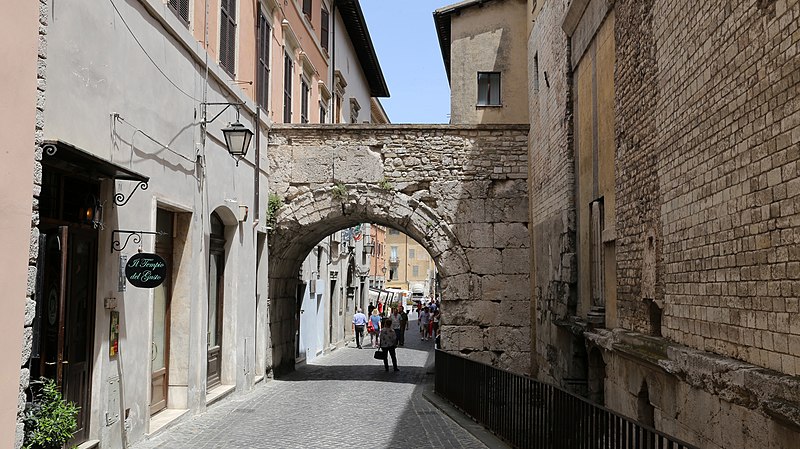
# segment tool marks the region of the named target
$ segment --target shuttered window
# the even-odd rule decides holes
[[[185,24],[189,24],[189,0],[169,0],[169,5],[172,10],[180,17]]]
[[[312,0],[303,0],[303,4],[302,8],[303,12],[307,17],[310,20],[312,17]]]
[[[263,10],[259,9],[258,34],[258,47],[257,88],[258,90],[257,95],[259,105],[268,110],[269,108],[268,102],[269,98],[269,81],[270,67],[269,63],[270,49],[270,27]]]
[[[301,81],[301,123],[309,123],[309,103],[310,89],[304,78]]]
[[[220,64],[232,77],[235,73],[235,56],[236,20],[236,0],[220,0],[221,5],[220,20]]]
[[[291,123],[292,109],[292,60],[289,54],[285,52],[284,67],[284,111],[283,115],[284,123]]]
[[[329,13],[327,9],[323,6],[321,10],[321,20],[320,29],[321,31],[320,40],[322,48],[329,52]]]

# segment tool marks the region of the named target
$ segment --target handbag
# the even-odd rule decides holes
[[[367,329],[368,333],[373,333],[375,329],[373,324],[371,320],[368,322]]]
[[[373,355],[373,358],[379,360],[386,360],[387,356],[387,352],[384,351],[380,349],[377,349]]]

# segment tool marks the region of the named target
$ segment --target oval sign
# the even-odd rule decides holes
[[[139,253],[129,258],[125,270],[125,275],[129,282],[136,287],[143,288],[153,288],[162,284],[166,276],[166,262],[159,255],[151,253]]]

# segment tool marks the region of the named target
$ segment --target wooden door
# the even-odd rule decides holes
[[[156,237],[156,253],[164,259],[167,267],[166,276],[164,282],[153,290],[153,298],[152,331],[151,352],[151,392],[150,411],[151,415],[167,407],[168,390],[170,319],[172,285],[171,280],[173,244],[173,233],[174,213],[158,208],[157,215],[156,230],[166,233]]]
[[[210,243],[208,299],[208,322],[207,345],[207,390],[221,383],[221,378],[223,325],[224,295],[225,247],[224,224],[216,213],[212,213],[210,220],[211,228]]]

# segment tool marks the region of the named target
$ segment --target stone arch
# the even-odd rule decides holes
[[[430,253],[439,271],[443,288],[443,298],[449,300],[476,299],[477,291],[469,288],[470,269],[466,254],[450,224],[427,205],[403,193],[365,184],[353,184],[342,187],[336,186],[304,191],[288,199],[278,212],[270,240],[270,327],[273,351],[273,368],[278,374],[293,369],[294,307],[299,270],[304,259],[320,240],[336,231],[362,223],[373,223],[395,228],[417,241]]]

